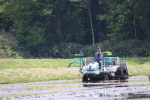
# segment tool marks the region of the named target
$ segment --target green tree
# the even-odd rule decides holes
[[[135,4],[134,9],[135,16],[137,24],[138,30],[137,34],[139,39],[143,39],[141,40],[148,39],[146,40],[150,39],[150,28],[149,30],[150,22],[150,8],[149,10],[150,1],[148,0],[135,0],[134,3]]]
[[[115,40],[120,40],[128,38],[128,32],[129,34],[128,30],[124,29],[126,28],[129,28],[130,27],[132,23],[130,23],[131,19],[128,19],[128,16],[130,16],[129,13],[130,15],[129,11],[130,13],[130,8],[129,10],[125,1],[120,2],[119,0],[118,1],[112,0],[107,0],[109,1],[103,0],[105,1],[99,3],[104,6],[102,7],[105,13],[102,14],[98,16],[98,19],[103,20],[105,20],[106,24],[106,28],[107,36],[111,39],[117,41]]]
[[[39,17],[39,12],[41,12],[41,10],[39,10],[41,4],[39,3],[35,0],[22,0],[24,1],[16,0],[10,0],[6,3],[5,4],[5,9],[4,7],[5,16],[11,19],[14,23],[14,25],[12,27],[17,30],[15,33],[15,35],[17,39],[19,42],[20,43],[26,43],[25,39],[26,35],[27,37],[31,28],[32,29],[31,27],[34,27],[35,21],[33,20],[35,20],[38,15]]]
[[[36,27],[32,27],[32,29],[30,29],[29,33],[31,34],[28,34],[25,38],[27,45],[28,46],[34,46],[44,43],[45,39],[43,38],[43,34],[41,34],[45,31],[43,30],[45,29],[39,28],[35,26]]]

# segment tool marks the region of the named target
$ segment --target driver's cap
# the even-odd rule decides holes
[[[100,46],[99,48],[98,46],[97,50],[101,50]]]

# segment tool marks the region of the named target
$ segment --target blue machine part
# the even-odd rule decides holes
[[[98,71],[99,69],[99,64],[96,62],[93,62],[89,63],[86,70],[89,71]]]

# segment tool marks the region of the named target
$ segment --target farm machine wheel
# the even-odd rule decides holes
[[[109,80],[109,74],[106,73],[104,76],[104,80]]]
[[[87,85],[86,83],[88,83],[88,77],[84,74],[82,78],[82,82],[84,87],[88,86]]]

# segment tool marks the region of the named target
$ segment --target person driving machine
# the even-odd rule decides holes
[[[93,60],[97,61],[99,64],[99,69],[101,67],[102,63],[103,54],[101,52],[101,48],[99,47],[98,46],[97,51],[94,56]]]

